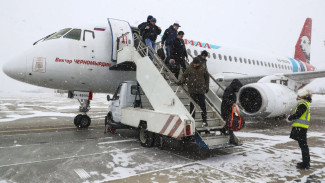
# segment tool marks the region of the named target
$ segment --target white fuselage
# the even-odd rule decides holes
[[[75,39],[65,37],[69,32],[58,38],[40,41],[29,50],[6,64],[3,69],[7,75],[17,80],[39,86],[49,88],[76,91],[87,91],[103,93],[112,93],[117,87],[119,83],[128,80],[135,80],[135,71],[126,71],[110,70],[110,67],[116,65],[112,58],[112,34],[109,27],[102,27],[102,30],[97,30],[89,27],[81,30],[80,37]],[[207,64],[208,70],[215,78],[236,77],[255,75],[271,75],[277,73],[289,73],[315,69],[314,67],[290,58],[271,56],[245,51],[241,49],[230,49],[213,45],[187,40],[185,40],[187,48],[195,56],[205,49],[210,53]]]

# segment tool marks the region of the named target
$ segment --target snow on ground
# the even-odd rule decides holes
[[[0,97],[0,122],[12,122],[18,120],[31,118],[36,117],[74,117],[78,114],[79,104],[78,100],[67,98],[67,94],[43,93],[3,93]],[[107,112],[107,103],[105,94],[94,94],[94,100],[91,101],[91,112],[95,112],[95,116],[97,112]],[[94,117],[100,117],[99,115]]]
[[[301,162],[301,153],[297,143],[288,137],[290,130],[290,125],[286,124],[272,128],[267,125],[258,129],[249,127],[255,127],[252,121],[244,130],[235,134],[242,140],[243,145],[238,147],[214,151],[212,155],[203,159],[199,159],[189,156],[187,152],[172,152],[173,155],[169,156],[170,151],[164,151],[157,148],[146,149],[138,146],[132,150],[128,150],[109,153],[112,160],[105,165],[108,170],[103,173],[95,170],[95,169],[88,171],[88,175],[103,177],[93,182],[115,181],[119,182],[120,179],[130,179],[134,176],[148,176],[148,180],[152,182],[159,182],[160,178],[165,177],[168,182],[177,182],[180,180],[193,180],[191,182],[218,182],[223,181],[227,182],[231,177],[239,182],[293,182],[299,178],[303,182],[325,182],[325,127],[321,126],[317,129],[311,129],[308,133],[308,142],[310,150],[312,169],[307,171],[300,171],[295,168],[296,163]],[[57,117],[72,117],[78,114],[78,101],[69,99],[65,96],[61,96],[51,93],[49,94],[29,94],[0,96],[0,122],[14,122],[14,120],[45,116],[55,120]],[[107,107],[106,96],[103,94],[95,95],[92,102],[94,113],[106,113]],[[315,95],[313,99],[312,107],[319,108],[318,114],[324,109],[325,103],[325,96]],[[113,142],[98,142],[97,146],[101,152],[112,146]],[[114,142],[139,144],[135,139],[125,139]],[[145,151],[151,152],[150,156],[146,155]],[[156,156],[152,154],[159,154]]]

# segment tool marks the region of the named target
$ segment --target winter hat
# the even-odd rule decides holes
[[[150,20],[154,17],[152,15],[148,15],[147,19],[151,19]]]
[[[151,22],[155,22],[156,24],[156,18],[152,18],[151,21]]]
[[[208,52],[205,50],[204,49],[201,53],[202,56],[208,56]]]
[[[178,23],[174,23],[173,26],[176,26],[181,27]]]
[[[201,63],[199,58],[197,57],[196,56],[193,60],[193,64],[200,64]]]
[[[312,95],[311,91],[307,88],[302,88],[304,89],[299,90],[297,94],[299,97],[311,97]]]

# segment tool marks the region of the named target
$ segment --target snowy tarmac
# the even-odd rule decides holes
[[[89,115],[94,119],[89,129],[79,130],[75,128],[72,122],[74,117],[78,112],[78,102],[55,94],[3,94],[0,98],[0,183],[9,182],[139,182],[289,182],[325,182],[325,109],[325,96],[314,96],[312,105],[312,125],[308,132],[308,140],[311,156],[311,169],[304,171],[295,169],[295,164],[301,161],[300,150],[297,143],[288,137],[291,129],[290,125],[284,121],[272,121],[254,122],[248,121],[246,129],[236,133],[244,145],[226,149],[218,149],[208,153],[200,150],[193,144],[186,144],[184,148],[174,147],[173,143],[163,148],[145,148],[141,146],[134,130],[118,130],[116,135],[104,134],[104,117],[107,112],[107,103],[104,95],[94,95],[95,99],[91,104],[92,109]]]

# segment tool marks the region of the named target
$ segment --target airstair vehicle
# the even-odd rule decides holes
[[[151,147],[154,143],[155,139],[162,139],[166,137],[181,140],[192,140],[198,144],[201,149],[211,149],[229,147],[234,145],[229,143],[229,134],[224,132],[225,123],[220,115],[221,100],[210,88],[208,93],[206,93],[207,118],[208,126],[203,126],[201,116],[201,109],[191,98],[186,86],[177,86],[178,80],[165,64],[154,49],[145,45],[137,32],[132,30],[128,23],[124,21],[112,19],[108,19],[110,25],[112,30],[121,31],[117,33],[112,32],[113,47],[112,59],[116,59],[117,65],[121,64],[130,63],[135,64],[136,68],[136,77],[137,81],[126,81],[120,84],[112,98],[108,96],[109,104],[109,111],[105,121],[109,131],[115,134],[115,130],[121,128],[130,128],[139,129],[140,141],[142,146]],[[194,104],[195,108],[196,118],[194,119],[190,113],[190,101]],[[210,80],[218,85],[222,88],[216,80],[210,74]]]

